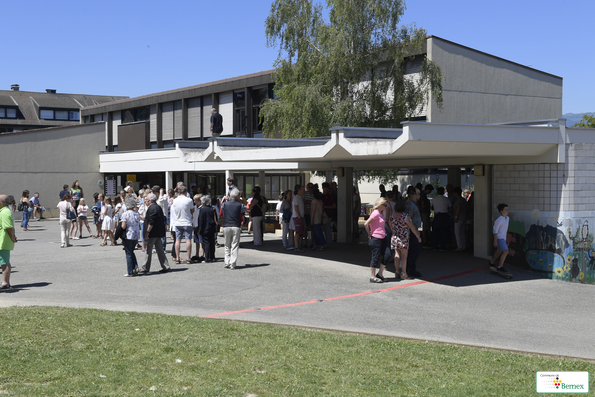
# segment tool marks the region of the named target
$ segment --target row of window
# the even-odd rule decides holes
[[[80,121],[80,112],[77,110],[64,110],[44,109],[40,109],[40,118],[46,120],[61,120]]]
[[[8,108],[0,107],[0,118],[16,118],[17,116],[17,109],[13,108]]]

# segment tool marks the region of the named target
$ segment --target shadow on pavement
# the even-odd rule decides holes
[[[492,274],[489,269],[487,260],[474,257],[471,251],[457,252],[453,251],[441,252],[423,248],[417,263],[417,269],[423,276],[416,279],[418,280],[455,287],[461,287],[509,282],[519,282],[543,278],[531,272],[506,264],[506,268],[513,275],[513,279],[508,280],[496,274]],[[371,252],[364,235],[359,241],[347,244],[333,242],[329,248],[323,251],[314,251],[307,249],[303,252],[287,251],[283,248],[281,240],[265,240],[263,245],[255,247],[250,242],[242,241],[241,249],[253,250],[263,252],[272,252],[295,257],[299,256],[305,260],[315,260],[319,258],[343,263],[368,269],[371,257]],[[393,261],[386,266],[385,275],[387,282],[395,282],[399,281],[394,277],[395,266]],[[242,234],[242,240],[252,240],[252,235]]]
[[[7,293],[14,293],[23,290],[40,287],[45,287],[51,284],[52,283],[44,282],[39,282],[37,283],[12,285],[12,288],[8,290],[2,290],[2,292]]]

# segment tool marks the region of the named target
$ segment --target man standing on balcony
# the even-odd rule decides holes
[[[210,126],[210,130],[213,136],[218,137],[223,131],[223,119],[221,115],[220,115],[215,107],[211,109]]]

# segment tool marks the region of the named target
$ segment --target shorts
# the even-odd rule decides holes
[[[304,231],[304,218],[300,218],[296,217],[292,219],[294,223],[295,229],[295,233],[299,235],[302,235]]]
[[[498,249],[502,251],[506,251],[509,249],[506,243],[506,240],[502,239],[497,239],[497,249]]]
[[[10,263],[10,250],[0,250],[0,265],[4,266],[5,265],[9,265]]]
[[[188,241],[191,241],[193,232],[193,227],[191,226],[176,226],[175,230],[176,234],[176,239],[178,240],[182,240],[180,239],[184,238]]]
[[[79,216],[78,218],[79,220],[83,221],[87,220],[87,216],[83,215],[84,216]]]

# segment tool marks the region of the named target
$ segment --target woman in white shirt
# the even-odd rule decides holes
[[[60,220],[59,220],[61,235],[61,248],[73,246],[69,242],[69,229],[71,225],[72,221],[67,218],[67,211],[74,211],[74,208],[71,203],[71,196],[69,192],[63,196],[63,200],[57,206],[60,212]]]
[[[78,215],[79,231],[79,237],[75,237],[76,239],[81,238],[82,238],[82,231],[83,223],[84,223],[90,235],[92,236],[92,232],[90,227],[88,223],[88,211],[89,207],[87,206],[84,198],[81,198],[79,202],[79,206],[77,208]]]
[[[114,224],[113,219],[114,209],[111,198],[106,197],[104,201],[104,206],[102,210],[103,220],[102,226],[102,230],[104,235],[102,243],[99,245],[103,246],[107,245],[107,239],[109,235],[111,242],[112,246],[116,245],[114,238]]]

